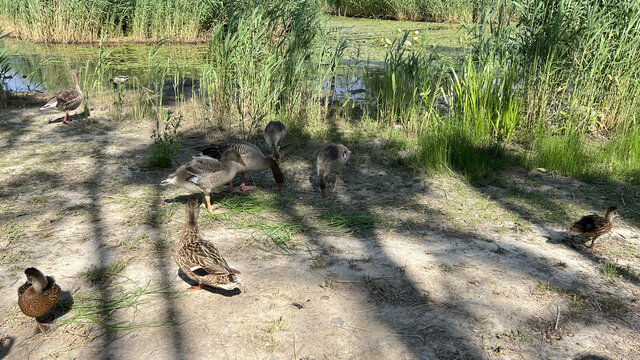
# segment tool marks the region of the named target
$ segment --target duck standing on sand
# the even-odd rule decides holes
[[[323,197],[327,197],[326,190],[326,184],[329,174],[334,173],[336,174],[334,186],[334,191],[337,191],[337,188],[339,176],[347,160],[349,159],[351,152],[347,147],[341,144],[336,144],[330,143],[320,151],[317,160],[317,172],[319,179],[319,184]]]
[[[68,120],[70,111],[77,109],[83,100],[83,95],[78,82],[78,78],[79,70],[72,70],[71,72],[75,87],[74,89],[66,90],[62,90],[56,93],[40,110],[54,109],[65,112],[63,123],[68,125],[72,122]]]
[[[223,153],[230,150],[237,151],[242,159],[244,164],[239,166],[237,171],[241,173],[241,191],[249,191],[254,189],[254,187],[245,185],[244,172],[259,172],[267,169],[271,169],[273,176],[281,190],[284,185],[284,176],[277,160],[272,156],[265,156],[258,147],[250,143],[242,141],[234,141],[218,144],[212,144],[196,148],[201,151],[202,155],[217,159],[220,159]],[[229,183],[230,191],[233,191],[233,178]]]
[[[241,286],[241,281],[236,275],[241,273],[237,270],[230,268],[226,261],[221,255],[214,245],[201,237],[198,227],[199,202],[196,196],[191,196],[187,203],[187,223],[177,246],[175,260],[177,264],[187,276],[198,283],[196,286],[191,286],[189,290],[201,290],[203,285],[220,288],[227,290],[232,290]]]
[[[239,153],[234,150],[227,150],[221,156],[220,161],[207,156],[197,157],[193,158],[190,162],[180,167],[166,179],[160,183],[164,186],[169,185],[177,185],[193,192],[201,192],[209,212],[213,214],[219,214],[224,213],[223,209],[218,208],[214,211],[210,201],[210,193],[213,188],[227,183],[235,177],[238,167],[245,165]]]
[[[36,268],[31,267],[24,270],[27,280],[18,290],[18,303],[21,310],[25,315],[36,319],[37,325],[34,333],[41,331],[45,332],[49,325],[41,322],[37,319],[44,315],[50,310],[54,308],[60,297],[61,293],[61,289],[55,282],[53,277],[46,276]]]
[[[602,235],[610,232],[613,226],[613,221],[614,217],[619,215],[617,208],[614,206],[610,206],[606,211],[604,217],[594,214],[584,216],[573,224],[569,230],[569,234],[571,235],[571,239],[569,239],[570,244],[575,248],[574,237],[577,235],[587,238],[591,238],[592,240],[588,248],[593,248],[595,240]]]

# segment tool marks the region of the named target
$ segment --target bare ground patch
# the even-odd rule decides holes
[[[414,359],[547,358],[580,359],[590,356],[634,359],[640,349],[638,309],[639,282],[638,191],[625,184],[589,184],[549,174],[515,168],[497,175],[481,187],[454,176],[425,177],[398,165],[396,150],[364,143],[346,143],[354,151],[336,193],[323,200],[315,184],[315,156],[323,144],[318,141],[296,142],[283,157],[286,187],[280,194],[269,172],[248,176],[258,189],[251,194],[230,194],[223,188],[212,197],[230,210],[223,216],[200,215],[201,230],[242,274],[246,285],[240,293],[188,292],[171,254],[184,225],[185,192],[156,185],[173,169],[150,169],[146,166],[152,125],[110,121],[106,113],[92,112],[92,122],[70,126],[48,122],[52,116],[30,106],[8,109],[0,119],[0,239],[3,295],[0,301],[0,354],[12,359],[38,358],[279,359]],[[31,336],[34,321],[23,316],[16,305],[16,288],[24,281],[23,268],[33,265],[54,276],[69,297],[57,307],[58,327],[46,335]],[[618,205],[625,217],[609,237],[601,237],[595,250],[569,248],[563,231],[575,218],[592,211],[600,212],[610,205]],[[182,164],[197,153],[188,147],[205,140],[204,135],[191,130],[177,161]]]

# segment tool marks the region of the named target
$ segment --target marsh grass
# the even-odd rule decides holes
[[[8,74],[11,70],[10,58],[11,54],[8,49],[5,48],[3,43],[8,34],[0,34],[0,108],[5,107],[9,96],[10,95],[5,80],[4,80]]]
[[[531,168],[541,168],[587,180],[598,179],[639,182],[638,119],[640,112],[640,66],[640,53],[634,50],[640,45],[640,3],[620,3],[610,6],[579,0],[569,0],[558,4],[527,1],[493,1],[478,11],[478,21],[466,27],[472,51],[462,66],[453,66],[447,71],[439,70],[435,60],[424,47],[414,45],[410,50],[404,45],[407,35],[388,49],[381,80],[373,81],[372,94],[377,122],[402,123],[405,135],[396,144],[396,148],[420,149],[405,162],[431,171],[460,173],[475,182],[486,178],[491,172],[509,165],[521,165]],[[583,24],[579,19],[586,17],[591,20]]]
[[[472,13],[472,1],[450,0],[326,0],[329,12],[339,15],[362,17],[391,18],[400,20],[429,21],[453,21],[470,20]]]
[[[183,136],[179,131],[180,125],[182,121],[182,115],[174,116],[170,113],[166,113],[167,118],[162,123],[158,118],[156,121],[156,128],[154,129],[151,137],[154,141],[152,145],[151,153],[149,161],[149,165],[152,167],[166,168],[171,166],[175,158],[182,146]]]

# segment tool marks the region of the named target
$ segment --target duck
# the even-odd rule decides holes
[[[227,290],[231,290],[238,288],[242,285],[241,279],[237,276],[240,272],[230,267],[226,261],[212,243],[202,238],[199,232],[198,223],[199,210],[200,206],[197,196],[192,195],[189,199],[186,206],[187,218],[187,222],[176,249],[175,256],[175,260],[180,269],[191,279],[197,282],[197,285],[189,287],[188,290],[201,290],[203,285],[220,288]]]
[[[240,141],[230,141],[225,143],[213,144],[197,147],[196,149],[201,151],[202,155],[214,158],[220,158],[221,154],[229,150],[234,150],[239,153],[244,163],[244,165],[238,167],[238,171],[241,175],[241,183],[240,190],[241,192],[254,190],[254,186],[246,186],[244,174],[247,172],[259,172],[267,169],[271,169],[274,178],[280,190],[284,188],[284,176],[280,167],[279,163],[273,155],[265,156],[257,146],[248,142]],[[233,179],[230,180],[229,185],[230,191],[234,191],[233,184]]]
[[[115,76],[112,80],[113,87],[116,88],[120,85],[123,84],[129,80],[129,77],[127,76]]]
[[[83,94],[79,86],[78,79],[79,71],[74,69],[71,73],[75,86],[75,89],[62,90],[56,93],[40,110],[54,109],[65,112],[63,123],[70,125],[72,121],[69,121],[69,112],[78,108],[83,99]]]
[[[317,172],[319,179],[319,184],[323,198],[327,196],[326,191],[326,184],[329,174],[334,173],[336,174],[334,187],[334,191],[337,191],[337,188],[339,176],[344,166],[351,155],[351,151],[345,146],[341,144],[336,144],[330,143],[323,148],[318,155],[317,160]]]
[[[263,136],[267,145],[271,148],[272,154],[277,161],[281,160],[280,159],[280,142],[286,135],[286,126],[282,122],[278,121],[270,121],[266,126],[263,132]]]
[[[234,178],[240,166],[244,166],[245,164],[239,153],[235,150],[231,149],[226,151],[221,155],[220,160],[205,156],[195,157],[188,163],[180,167],[159,184],[163,186],[172,185],[180,186],[192,192],[201,192],[208,211],[213,214],[220,214],[226,212],[218,207],[214,208],[211,204],[209,195],[212,189],[218,186],[225,184]]]
[[[27,280],[18,290],[18,303],[22,313],[29,317],[35,318],[37,323],[34,333],[45,332],[50,325],[40,322],[39,318],[55,307],[61,295],[61,288],[55,283],[55,279],[49,276],[45,276],[41,271],[33,267],[30,267],[24,270]]]
[[[595,240],[599,237],[610,232],[612,230],[614,217],[620,215],[616,206],[610,206],[605,212],[604,217],[597,214],[593,214],[584,216],[570,227],[569,232],[571,238],[569,241],[572,246],[575,247],[574,238],[576,235],[591,239],[591,243],[588,248],[593,248]]]

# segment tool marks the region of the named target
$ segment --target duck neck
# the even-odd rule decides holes
[[[41,294],[46,286],[47,284],[47,279],[45,278],[46,279],[33,278],[32,285],[34,290],[36,294]]]
[[[196,206],[188,206],[187,211],[187,225],[185,229],[185,231],[193,231],[197,233],[198,231],[198,220],[199,210],[198,205],[194,205]]]
[[[270,168],[274,177],[274,178],[278,184],[278,185],[282,189],[284,180],[284,176],[278,162],[277,161],[273,159],[269,159],[270,163]]]
[[[76,72],[74,72],[73,71],[72,76],[74,82],[75,88],[78,92],[82,93],[80,88],[79,86],[78,77]]]
[[[609,222],[613,222],[614,217],[615,215],[613,211],[607,211],[605,215],[606,220]]]

